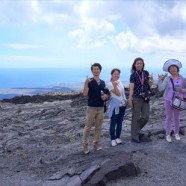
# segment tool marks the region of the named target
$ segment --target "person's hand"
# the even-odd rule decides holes
[[[102,100],[104,101],[109,99],[109,95],[107,94],[103,94],[101,97]]]
[[[88,86],[88,85],[93,79],[94,78],[90,78],[87,76],[85,81],[85,85]]]
[[[128,98],[128,106],[132,108],[133,108],[133,99],[132,98]]]
[[[164,80],[165,76],[163,75],[158,74],[158,80]]]
[[[119,83],[118,81],[113,81],[112,83],[115,88]]]
[[[151,82],[153,81],[153,73],[151,73],[148,77]]]

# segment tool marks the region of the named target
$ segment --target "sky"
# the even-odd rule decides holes
[[[166,60],[173,58],[179,60],[186,65],[186,1],[182,0],[100,0],[0,0],[0,68],[66,68],[64,67],[76,68],[80,67],[86,68],[95,62],[99,62],[104,67],[123,67],[130,67],[136,57],[143,57],[146,67],[156,67],[161,68]]]

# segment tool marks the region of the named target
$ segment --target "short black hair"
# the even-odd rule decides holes
[[[96,66],[100,69],[100,72],[102,70],[102,66],[98,63],[95,63],[91,65],[91,71],[93,71],[93,67],[97,67]]]

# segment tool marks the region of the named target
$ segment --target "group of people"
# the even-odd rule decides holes
[[[123,117],[124,119],[125,111],[127,106],[132,108],[131,137],[132,142],[138,143],[143,142],[147,142],[151,141],[150,137],[146,136],[145,134],[141,133],[141,129],[146,125],[149,119],[150,111],[150,106],[149,99],[150,101],[151,88],[153,81],[153,77],[144,69],[145,65],[144,60],[139,57],[134,60],[132,65],[130,79],[129,91],[129,95],[128,99],[126,98],[125,91],[124,87],[120,79],[120,75],[121,71],[117,68],[111,69],[111,77],[110,81],[106,85],[103,80],[100,79],[100,75],[102,67],[99,63],[95,63],[91,66],[92,78],[87,77],[84,85],[83,94],[84,96],[88,96],[88,105],[86,113],[86,121],[83,133],[83,150],[84,154],[89,154],[89,139],[90,131],[93,125],[95,126],[94,137],[93,142],[95,150],[101,150],[100,138],[103,121],[104,113],[104,107],[105,101],[109,99],[109,104],[107,112],[110,119],[110,131],[111,146],[115,146],[122,143],[121,136]],[[174,92],[171,81],[172,78],[174,84],[176,84],[176,92],[179,96],[183,97],[186,92],[186,79],[179,74],[179,70],[182,66],[181,62],[173,59],[167,61],[164,65],[163,70],[170,73],[170,76],[165,77],[162,75],[158,75],[158,88],[160,91],[164,90],[165,106],[166,119],[165,124],[166,138],[167,142],[171,142],[171,122],[173,114],[175,123],[174,130],[175,139],[180,140],[179,132],[180,116],[180,111],[170,106],[172,96]]]

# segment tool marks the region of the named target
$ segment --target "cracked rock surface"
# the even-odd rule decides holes
[[[114,147],[110,147],[109,126],[109,118],[105,115],[102,132],[101,141],[103,149],[100,151],[95,151],[92,144],[94,127],[92,129],[90,139],[90,154],[85,156],[82,152],[82,136],[85,119],[86,103],[87,99],[77,92],[69,93],[55,93],[46,95],[26,96],[17,97],[10,100],[4,100],[0,102],[0,185],[5,186],[64,186],[93,185],[124,186],[122,185],[132,186],[136,185],[141,186],[156,186],[154,185],[171,186],[176,185],[185,186],[186,180],[185,171],[186,173],[186,136],[184,134],[186,123],[186,111],[181,112],[181,128],[182,130],[181,141],[176,141],[172,136],[173,142],[168,144],[164,138],[164,125],[165,117],[163,104],[164,104],[163,98],[154,98],[151,103],[151,115],[148,123],[143,132],[151,136],[152,142],[136,144],[130,141],[131,110],[127,110],[123,123],[122,138],[123,143]]]

